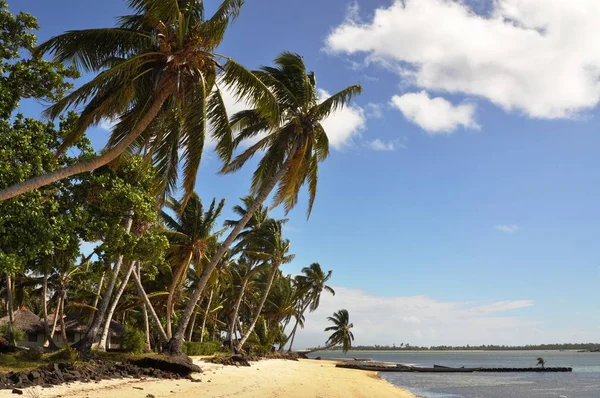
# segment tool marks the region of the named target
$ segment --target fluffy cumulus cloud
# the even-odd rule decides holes
[[[513,224],[499,224],[501,225],[496,225],[495,228],[498,231],[505,233],[512,233],[516,232],[521,228],[517,225]]]
[[[323,294],[320,306],[315,312],[306,316],[305,328],[298,334],[296,347],[300,348],[323,345],[327,337],[324,329],[328,324],[325,318],[341,308],[346,308],[349,312],[357,345],[392,344],[409,343],[413,345],[518,344],[539,341],[541,325],[536,321],[512,314],[511,311],[531,307],[535,303],[530,300],[511,300],[488,303],[476,303],[441,301],[425,296],[398,296],[386,297],[369,294],[361,290],[341,287],[335,287],[336,295]]]
[[[474,119],[475,107],[471,104],[454,105],[442,97],[431,98],[425,90],[418,93],[410,93],[399,96],[392,96],[391,105],[402,112],[406,119],[418,125],[430,134],[449,134],[456,130],[457,127],[461,126],[465,128],[476,129],[480,128]]]
[[[390,5],[379,8],[368,21],[361,21],[356,10],[327,37],[325,46],[331,51],[348,54],[364,54],[366,63],[377,62],[398,73],[412,85],[431,91],[443,91],[483,97],[506,110],[516,110],[534,118],[548,119],[573,117],[582,111],[595,107],[600,99],[600,31],[597,26],[600,15],[600,2],[596,0],[494,0],[485,16],[478,14],[464,1],[442,0],[397,0]]]

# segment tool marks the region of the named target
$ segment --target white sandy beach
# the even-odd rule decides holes
[[[210,364],[194,359],[205,371],[193,377],[201,379],[201,384],[185,380],[138,380],[134,379],[108,380],[97,383],[74,383],[48,388],[32,388],[24,390],[24,397],[70,397],[93,398],[115,397],[124,398],[145,398],[150,394],[157,398],[166,397],[185,397],[189,396],[214,397],[316,397],[324,398],[377,397],[415,398],[412,394],[396,387],[377,377],[375,373],[348,369],[335,368],[335,362],[327,361],[303,360],[298,361],[270,360],[253,363],[251,367],[236,367]],[[10,390],[2,390],[0,397],[15,397]]]

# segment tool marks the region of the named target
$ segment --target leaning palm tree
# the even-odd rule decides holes
[[[241,351],[243,346],[254,329],[269,295],[275,277],[278,270],[281,265],[290,263],[296,257],[292,254],[288,254],[290,246],[290,241],[284,238],[282,229],[285,220],[275,220],[271,219],[257,232],[256,241],[253,246],[260,251],[252,251],[248,253],[250,256],[258,258],[269,263],[269,274],[263,292],[262,298],[256,310],[252,321],[248,329],[237,345],[237,351]]]
[[[325,328],[325,331],[332,331],[334,332],[327,341],[326,349],[339,345],[341,345],[344,353],[348,352],[351,348],[354,338],[353,334],[350,330],[353,326],[353,324],[349,322],[349,314],[345,308],[334,313],[332,317],[326,319],[335,325]]]
[[[350,86],[319,103],[315,75],[307,72],[303,58],[296,54],[285,52],[275,59],[275,67],[264,67],[252,73],[273,93],[278,103],[277,114],[264,114],[265,106],[255,101],[256,108],[240,112],[232,116],[231,127],[237,134],[234,143],[235,148],[245,140],[264,134],[261,138],[224,167],[222,173],[229,173],[238,170],[257,153],[264,153],[253,176],[251,187],[251,192],[255,200],[221,245],[192,294],[181,318],[177,331],[167,346],[165,351],[171,353],[180,353],[187,324],[211,274],[218,263],[220,258],[233,243],[239,234],[276,186],[273,206],[283,204],[286,212],[292,209],[297,202],[300,189],[307,184],[309,193],[308,215],[310,215],[316,195],[318,179],[318,164],[327,158],[329,151],[329,141],[321,122],[335,111],[345,106],[353,97],[361,92],[361,87],[357,85]]]
[[[93,170],[114,160],[127,149],[140,150],[145,147],[146,156],[154,159],[163,181],[164,188],[171,189],[175,186],[179,164],[183,167],[183,185],[187,197],[193,190],[207,132],[207,119],[213,127],[212,133],[217,141],[217,153],[226,161],[230,159],[233,140],[224,103],[217,82],[232,90],[238,98],[249,97],[273,117],[278,117],[277,106],[274,97],[264,84],[251,73],[230,59],[214,52],[222,41],[228,24],[238,16],[243,0],[224,0],[211,18],[205,18],[203,0],[126,0],[133,13],[120,18],[117,27],[69,31],[54,37],[39,46],[34,53],[39,56],[52,52],[56,61],[70,63],[80,71],[97,73],[96,77],[67,95],[47,110],[48,116],[55,118],[65,110],[83,105],[83,109],[76,125],[65,139],[61,150],[65,150],[79,139],[89,127],[108,119],[116,122],[105,151],[101,155],[0,190],[0,201],[74,175]]]
[[[331,269],[325,275],[319,263],[313,263],[308,267],[303,267],[301,275],[297,275],[295,279],[299,296],[299,309],[295,315],[296,321],[291,333],[289,337],[290,341],[290,345],[288,351],[291,353],[296,332],[300,320],[308,308],[311,313],[319,307],[321,294],[324,290],[335,296],[335,292],[331,287],[326,284],[332,275]],[[281,351],[284,348],[280,347]]]
[[[205,212],[201,198],[194,192],[185,206],[183,202],[173,198],[166,204],[172,215],[163,211],[162,216],[167,228],[165,232],[169,242],[168,260],[172,268],[172,277],[168,289],[166,308],[166,332],[169,339],[172,334],[172,316],[177,298],[180,294],[190,266],[194,263],[199,269],[208,257],[210,247],[216,243],[218,235],[223,231],[214,231],[218,218],[222,211],[225,200],[223,199],[217,204],[214,198],[209,207]]]

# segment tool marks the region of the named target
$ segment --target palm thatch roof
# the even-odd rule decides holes
[[[44,327],[42,322],[40,318],[34,313],[29,310],[25,307],[23,307],[13,312],[13,321],[14,319],[13,327],[17,329],[21,330],[27,333],[38,333],[44,331]],[[0,327],[9,323],[9,315],[0,318]]]

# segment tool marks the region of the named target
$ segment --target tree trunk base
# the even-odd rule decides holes
[[[90,356],[92,350],[92,346],[93,342],[89,340],[89,338],[88,337],[84,335],[79,341],[70,346],[70,348],[75,350],[79,352],[80,357],[81,357],[85,358]]]
[[[198,365],[194,364],[190,358],[184,354],[177,355],[158,355],[146,357],[136,360],[130,361],[134,364],[143,368],[149,368],[160,369],[160,370],[178,374],[182,376],[187,376],[195,372],[202,372],[201,368]]]
[[[177,339],[173,336],[167,343],[161,352],[165,355],[172,356],[179,356],[184,355],[182,349],[182,342]]]

